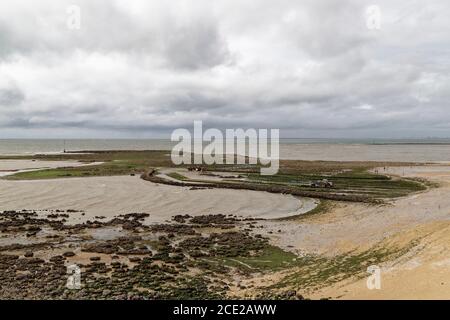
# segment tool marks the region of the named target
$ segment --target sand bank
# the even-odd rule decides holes
[[[73,167],[87,165],[92,165],[92,163],[87,164],[75,161],[46,161],[34,160],[36,161],[28,160],[0,160],[0,176],[3,176],[13,174],[19,171],[27,171],[34,170],[55,168],[62,167]]]

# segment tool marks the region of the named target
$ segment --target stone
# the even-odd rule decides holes
[[[65,257],[71,257],[75,256],[75,253],[71,251],[66,251],[68,252],[64,252],[63,255]]]

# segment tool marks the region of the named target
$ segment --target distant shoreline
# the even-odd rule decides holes
[[[280,139],[280,159],[285,160],[328,161],[375,161],[398,162],[450,162],[450,139],[433,139],[415,140],[411,139],[405,140],[396,139],[388,140],[368,140],[349,139],[345,140],[335,139],[331,140],[317,139],[284,139]],[[166,139],[67,139],[64,146],[64,139],[0,139],[0,156],[44,154],[55,154],[62,153],[65,149],[75,153],[84,150],[132,150],[136,151],[151,150],[159,150],[170,151],[176,143]]]

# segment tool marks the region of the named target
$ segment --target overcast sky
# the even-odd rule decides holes
[[[191,128],[193,120],[203,120],[206,127],[229,128],[279,128],[283,137],[422,137],[433,136],[450,137],[450,0],[415,1],[315,0],[221,0],[160,1],[152,0],[28,0],[0,1],[0,138],[23,138],[168,137],[172,129],[182,127]],[[69,29],[67,7],[73,3],[81,8],[81,29]],[[377,4],[381,12],[380,24],[368,22],[366,8]]]

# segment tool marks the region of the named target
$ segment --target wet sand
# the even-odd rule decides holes
[[[315,202],[311,199],[299,199],[290,195],[273,194],[264,192],[241,190],[209,189],[195,190],[165,185],[159,185],[145,181],[136,176],[116,176],[110,177],[70,178],[46,180],[12,181],[0,180],[0,210],[16,210],[27,209],[44,210],[48,209],[75,210],[85,211],[85,218],[100,216],[111,217],[118,214],[133,212],[146,212],[151,214],[147,222],[162,222],[174,215],[181,214],[199,215],[204,214],[235,214],[243,217],[264,218],[269,219],[297,215],[314,208]],[[9,161],[4,167],[0,162],[0,169],[15,167]],[[19,166],[29,168],[35,162],[30,162],[28,167],[26,163],[21,162]],[[46,166],[52,165],[46,162]]]

